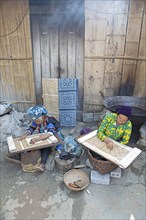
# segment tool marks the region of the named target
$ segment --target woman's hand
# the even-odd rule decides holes
[[[32,138],[30,141],[30,144],[35,144],[36,142],[45,140],[52,135],[48,133],[45,134],[43,134],[36,138]]]
[[[108,143],[107,146],[111,151],[113,148],[113,142],[112,141]]]
[[[107,146],[111,151],[113,148],[113,144],[112,140],[106,137],[104,140],[104,141],[107,145]]]
[[[39,142],[38,138],[33,138],[30,140],[30,144],[35,144],[38,140]]]
[[[26,131],[26,133],[18,137],[19,142],[20,141],[24,139],[29,135],[30,135],[31,132],[29,131],[30,130]]]

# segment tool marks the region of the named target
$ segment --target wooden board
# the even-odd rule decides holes
[[[35,134],[33,135],[27,136],[26,138],[20,141],[19,142],[19,138],[14,138],[11,136],[10,135],[7,139],[8,147],[10,153],[17,153],[27,151],[33,150],[40,149],[48,147],[51,147],[56,145],[61,141],[58,138],[53,135],[51,135],[48,139],[41,141],[39,141],[34,144],[30,144],[30,140],[33,138],[36,138],[40,136],[42,134]]]
[[[142,152],[140,149],[136,148],[132,148],[125,145],[119,143],[119,142],[112,140],[114,144],[112,150],[108,149],[106,143],[100,140],[97,136],[97,130],[94,131],[89,133],[90,134],[84,135],[84,136],[77,139],[76,139],[78,143],[80,143],[84,146],[88,148],[98,154],[102,156],[112,162],[116,164],[123,169],[127,168],[141,153]]]
[[[42,80],[43,96],[43,104],[47,110],[49,114],[56,118],[58,121],[59,119],[59,106],[58,89],[58,79],[52,78],[43,78]]]

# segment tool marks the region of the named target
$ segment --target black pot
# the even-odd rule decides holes
[[[143,124],[146,120],[146,98],[144,97],[125,96],[124,96],[115,96],[111,97],[105,97],[103,102],[105,107],[115,113],[120,106],[130,106],[132,109],[132,114],[130,118],[131,122],[134,124]]]

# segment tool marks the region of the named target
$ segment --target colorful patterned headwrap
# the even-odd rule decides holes
[[[27,111],[28,116],[33,120],[35,120],[42,116],[43,115],[47,115],[48,113],[44,106],[40,105],[36,105],[34,106],[29,108]]]

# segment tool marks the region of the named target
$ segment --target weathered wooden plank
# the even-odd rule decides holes
[[[0,28],[1,26],[0,31],[0,35],[1,37],[4,33],[4,27],[3,23],[2,10],[2,4],[0,2]]]
[[[4,100],[5,98],[10,99],[10,100],[14,98],[14,80],[12,70],[12,64],[11,60],[9,63],[9,61],[5,61],[4,65],[2,67],[2,73],[1,71],[2,76],[3,92],[3,96]]]
[[[146,72],[145,74],[146,66],[146,62],[144,61],[138,61],[137,63],[137,67],[135,80],[136,84],[135,82],[134,92],[133,94],[134,96],[145,97],[146,91]]]
[[[15,11],[17,11],[17,13],[15,15],[15,19],[16,27],[20,26],[19,27],[17,30],[17,36],[20,37],[24,37],[25,36],[24,33],[24,25],[23,21],[22,24],[21,22],[22,20],[25,12],[23,12],[22,7],[22,5],[23,1],[15,1]],[[19,24],[21,23],[21,25]]]
[[[10,49],[11,57],[15,58],[19,57],[19,48],[18,41],[18,37],[17,36],[15,37],[9,37]]]
[[[146,57],[146,48],[145,50],[146,46],[146,13],[144,13],[142,19],[142,25],[141,36],[139,44],[139,56],[142,57]],[[145,3],[145,9],[146,7],[146,1]]]
[[[125,38],[126,37],[122,35],[120,36],[114,36],[110,35],[112,36],[107,36],[106,39],[106,44],[105,55],[114,55],[112,56],[119,55],[119,56],[122,55],[120,56],[124,55]]]
[[[84,30],[83,26],[84,27],[82,23],[81,24],[78,28],[77,26],[76,33],[76,77],[78,80],[78,104],[77,108],[81,110],[83,109],[83,96],[84,80],[83,70],[84,56],[84,41],[83,43],[84,35]]]
[[[13,60],[12,64],[13,66],[13,72],[14,76],[20,76],[21,74],[21,70],[20,61],[18,60]]]
[[[26,53],[26,57],[30,58],[29,57],[31,58],[32,56],[32,50],[31,37],[25,37],[25,41]]]
[[[113,18],[113,35],[126,35],[127,22],[128,18],[128,14],[122,13],[124,14],[115,14]]]
[[[67,46],[68,38],[67,38],[68,36],[66,32],[67,24],[62,23],[60,29],[60,33],[59,48],[60,52],[59,50],[60,55],[59,58],[60,68],[59,72],[60,76],[60,78],[67,78],[67,72],[68,74],[67,70],[68,72],[67,67]]]
[[[85,63],[85,76],[84,89],[84,93],[85,103],[95,104],[99,103],[99,105],[102,101],[102,98],[100,92],[101,91],[103,90],[103,85],[104,67],[104,61],[100,60],[101,61],[90,61],[86,60]]]
[[[42,21],[41,24],[41,60],[42,76],[43,78],[48,77],[52,76],[51,75],[51,71],[50,56],[50,45],[49,42],[50,44],[49,28],[48,30],[49,24],[49,17],[47,16],[43,16],[41,20]]]
[[[31,20],[32,26],[33,45],[34,62],[34,71],[35,83],[36,99],[38,103],[42,103],[42,88],[41,75],[41,71],[40,54],[40,36],[39,25],[39,21],[40,17],[36,15],[33,15]]]
[[[127,14],[129,10],[129,1],[127,1],[119,0],[115,2],[115,5],[114,2],[110,4],[113,4],[113,8],[114,14]]]
[[[139,56],[142,57],[146,58],[146,48],[145,50],[146,46],[146,38],[144,39],[145,38],[141,39],[140,38],[140,43],[139,52]]]
[[[25,37],[25,43],[26,57],[32,57],[32,49],[31,40],[30,25],[30,21],[29,8],[29,4],[28,0],[26,1],[22,1],[21,3],[22,7],[21,5],[21,9],[23,16],[25,13],[25,18],[24,18],[22,26],[24,35]]]
[[[140,16],[140,18],[138,17],[139,18],[133,17],[129,17],[128,24],[127,34],[126,41],[133,42],[139,42],[140,35],[141,25],[142,20]]]
[[[19,54],[20,59],[22,57],[23,58],[27,57],[26,50],[26,39],[23,37],[19,36],[18,38],[18,42],[19,52],[18,50]],[[17,56],[18,58],[18,53]]]
[[[117,96],[115,95],[119,94],[119,88],[108,88],[104,87],[103,92],[104,95],[107,96]]]
[[[4,84],[5,82],[5,72],[4,65],[4,61],[0,61],[0,72],[1,70],[0,79],[0,92],[1,90],[0,94],[1,100],[3,100],[5,96]]]
[[[29,1],[27,0],[24,1],[24,0],[20,3],[22,4],[21,8],[23,16],[25,13],[25,17],[23,21],[23,27],[25,35],[26,38],[30,38],[31,35],[30,30],[30,18],[29,5]]]
[[[109,14],[113,14],[114,10],[114,8],[115,4],[113,4],[113,0],[107,0],[109,1],[103,0],[95,1],[93,0],[93,4],[95,5],[94,8],[95,14],[98,13],[107,14],[111,13]]]
[[[101,40],[97,41],[98,40],[93,41],[92,39],[92,41],[88,40],[90,41],[85,41],[85,56],[90,57],[99,56],[103,56],[105,53],[105,41]]]
[[[135,1],[130,1],[130,12],[129,10],[130,14],[129,12],[130,17],[134,17],[134,18],[138,17],[142,17],[144,6],[144,2],[146,1],[142,0],[141,1],[137,0],[133,0]]]
[[[118,89],[120,85],[121,79],[121,74],[117,72],[117,73],[115,72],[113,73],[106,73],[104,77],[104,88],[109,90],[113,91],[113,87],[115,91],[115,93],[117,92],[118,94],[119,89]],[[116,88],[115,86],[116,84]]]
[[[104,65],[105,71],[105,73],[112,73],[119,74],[119,77],[122,72],[123,62],[120,58],[119,60],[117,59],[108,59],[104,61],[105,63],[105,67]]]
[[[51,66],[51,78],[57,78],[58,76],[58,66],[59,68],[58,61],[58,27],[56,26],[53,27],[55,28],[50,28],[50,56],[51,64],[50,62]]]
[[[135,82],[136,66],[136,64],[134,64],[129,61],[129,63],[127,60],[127,62],[123,64],[123,71],[121,81],[120,91],[120,95],[133,95],[134,86]]]
[[[22,92],[22,88],[23,84],[22,83],[21,76],[14,76],[15,88],[15,94],[16,100],[22,100],[23,99]]]
[[[8,38],[4,37],[1,37],[0,40],[0,56],[1,58],[5,57],[6,58],[10,57],[10,49],[9,45]]]
[[[137,57],[138,53],[138,49],[139,43],[137,42],[126,42],[125,55],[130,57],[134,56],[132,57]]]
[[[105,41],[106,35],[107,22],[106,18],[104,19],[105,18],[99,19],[101,18],[97,19],[96,16],[93,21],[92,20],[94,27],[94,40],[101,41]]]
[[[91,79],[92,81],[92,78],[101,78],[103,77],[104,69],[104,61],[102,60],[91,60],[85,59],[85,70],[84,75],[85,77]]]
[[[104,83],[104,95],[107,96],[114,95],[118,94],[121,81],[122,70],[123,66],[122,68],[123,61],[121,60],[112,59],[108,59],[106,60],[105,61],[105,66]]]
[[[28,83],[28,79],[29,79],[28,75],[24,75],[26,76],[21,76],[21,80],[22,90],[22,94],[23,100],[31,100],[31,96],[30,93],[31,95],[30,91],[31,87],[30,89],[30,84]]]
[[[142,25],[141,38],[144,38],[145,40],[146,36],[146,11],[143,15],[143,21]],[[146,1],[145,4],[146,5]],[[146,6],[144,7],[146,8]]]
[[[76,46],[76,37],[75,24],[72,23],[69,28],[68,31],[68,78],[75,78],[75,65],[76,67],[75,62]]]
[[[90,40],[90,41],[94,40],[94,35],[95,37],[94,31],[95,33],[93,20],[94,19],[90,20],[92,19],[89,20],[85,19],[85,40]]]
[[[31,107],[35,105],[35,102],[27,103],[20,103],[20,102],[17,104],[13,104],[13,105],[15,108],[16,109],[21,112],[27,113],[25,112]],[[26,102],[27,102],[27,101],[26,100]]]
[[[3,42],[0,43],[2,43],[2,47],[3,55],[6,55],[6,57],[10,57],[11,56],[10,49],[9,36],[6,36],[4,35],[6,35],[11,32],[9,31],[13,29],[10,29],[9,25],[10,21],[9,23],[10,18],[10,14],[8,14],[9,11],[9,13],[12,11],[7,8],[8,4],[6,2],[2,2],[2,9],[1,13],[2,17],[2,26],[0,26],[1,27],[0,29],[2,29],[1,34],[1,36],[4,36],[6,37],[1,37],[1,40],[5,42],[4,46],[3,46]],[[3,47],[4,47],[6,48],[4,49]]]

